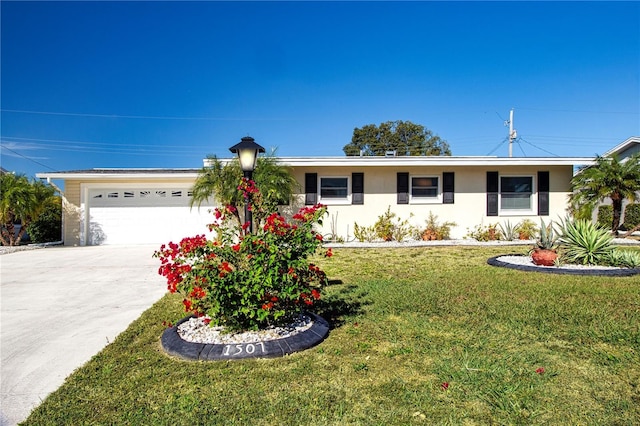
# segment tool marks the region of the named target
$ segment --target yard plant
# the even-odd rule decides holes
[[[237,208],[229,204],[223,209],[215,208],[215,220],[209,227],[218,234],[215,240],[206,239],[204,235],[185,238],[179,242],[163,245],[154,255],[162,261],[158,272],[167,279],[168,291],[182,294],[185,311],[196,316],[208,316],[205,320],[211,324],[224,326],[231,330],[253,330],[269,326],[290,323],[294,317],[320,299],[321,289],[327,280],[325,273],[307,259],[320,247],[322,236],[313,229],[326,213],[326,207],[319,205],[304,207],[289,221],[279,214],[268,209],[254,181],[242,178],[238,187],[252,210],[259,228],[255,233],[251,233],[249,223],[237,224]],[[324,252],[328,258],[332,254],[330,249]]]
[[[333,324],[328,338],[316,347],[283,358],[221,362],[188,362],[166,356],[158,340],[168,315],[183,316],[182,296],[168,293],[101,352],[73,374],[33,412],[24,425],[96,424],[347,425],[478,424],[636,424],[640,414],[640,277],[604,277],[539,274],[489,266],[486,259],[500,254],[521,252],[523,247],[433,247],[385,249],[335,249],[330,262],[320,254],[311,260],[324,270],[331,282],[313,309]]]

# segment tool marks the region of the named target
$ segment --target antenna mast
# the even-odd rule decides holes
[[[514,110],[513,107],[510,111],[510,116],[509,120],[506,124],[508,123],[509,127],[509,158],[513,157],[512,156],[513,146],[513,142],[517,137],[517,132],[513,127],[513,120]]]

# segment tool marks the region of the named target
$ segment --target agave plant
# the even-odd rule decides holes
[[[640,267],[640,252],[636,252],[628,250],[622,250],[616,248],[610,252],[609,256],[607,260],[609,265],[614,266],[630,268],[636,268]]]
[[[586,264],[596,265],[597,264],[606,264],[613,249],[612,243],[613,237],[607,229],[598,226],[588,220],[584,219],[572,220],[567,218],[558,224],[559,241],[563,251],[563,258],[567,263]]]
[[[554,250],[558,244],[558,240],[553,228],[552,223],[546,226],[544,222],[541,218],[541,224],[539,232],[539,236],[536,241],[537,248],[547,250]]]

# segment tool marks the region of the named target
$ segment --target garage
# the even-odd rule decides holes
[[[84,241],[86,245],[125,244],[163,244],[171,241],[178,242],[184,237],[205,234],[210,235],[206,225],[212,222],[211,207],[206,206],[190,208],[192,193],[189,186],[163,185],[146,186],[98,187],[86,187],[84,208]]]

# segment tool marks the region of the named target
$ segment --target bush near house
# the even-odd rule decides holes
[[[610,227],[613,219],[613,209],[611,205],[601,205],[598,207],[597,222],[599,226],[606,227]]]
[[[62,225],[61,201],[59,197],[57,197],[57,201],[46,207],[44,212],[35,221],[28,225],[27,232],[32,243],[43,243],[61,241]]]
[[[630,230],[639,225],[640,225],[640,203],[636,203],[632,204],[628,204],[625,209],[624,218],[624,225],[627,230]]]

